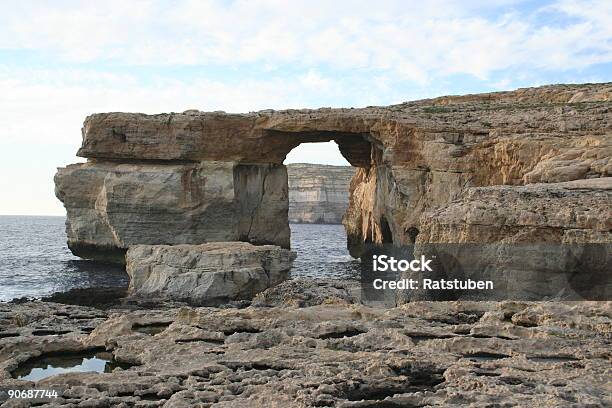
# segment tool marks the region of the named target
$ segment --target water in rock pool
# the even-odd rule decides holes
[[[37,381],[53,375],[71,372],[110,372],[117,367],[128,368],[130,365],[119,364],[113,358],[111,353],[105,352],[88,352],[84,353],[46,356],[29,361],[21,365],[12,373],[15,378],[32,381]]]
[[[0,302],[23,297],[42,297],[57,292],[64,292],[74,288],[103,287],[127,287],[128,277],[122,267],[83,260],[72,255],[66,245],[65,224],[65,217],[4,216],[0,216]],[[299,254],[292,270],[292,277],[314,277],[344,279],[359,279],[359,261],[350,257],[346,248],[346,237],[343,225],[292,224],[292,248]]]

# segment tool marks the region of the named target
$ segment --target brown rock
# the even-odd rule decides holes
[[[596,243],[611,243],[612,219],[612,177],[578,180],[563,183],[533,184],[522,186],[500,186],[469,188],[461,197],[442,208],[423,214],[420,223],[421,228],[417,243],[486,243],[503,241],[509,243],[538,242],[564,243],[568,244],[589,242]]]
[[[612,239],[612,178],[600,178],[559,183],[468,188],[460,197],[444,207],[421,215],[420,230],[414,251],[416,257],[423,255],[434,262],[433,272],[428,274],[427,279],[491,280],[494,289],[485,291],[438,291],[434,290],[398,291],[399,303],[421,299],[437,299],[443,295],[452,300],[485,298],[489,300],[507,300],[571,299],[606,300],[612,296],[612,277],[609,272],[612,261],[610,246]],[[403,277],[419,279],[419,273],[407,272]]]
[[[59,169],[55,177],[56,193],[66,207],[68,244],[73,253],[81,257],[123,263],[125,252],[129,246],[140,244],[181,244],[240,240],[260,244],[273,244],[289,248],[289,228],[285,222],[269,222],[269,218],[284,220],[287,215],[287,175],[284,166],[264,165],[241,165],[229,162],[208,162],[184,164],[143,162],[138,164],[101,161],[94,161]]]

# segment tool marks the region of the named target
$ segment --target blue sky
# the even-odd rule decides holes
[[[103,2],[25,1],[4,4],[0,20],[0,182],[0,214],[63,214],[63,209],[54,196],[52,178],[56,167],[79,160],[73,156],[81,141],[80,128],[85,116],[94,112],[115,111],[164,112],[192,109],[240,112],[267,109],[383,105],[448,94],[476,93],[555,83],[598,82],[612,81],[612,1],[482,1],[321,1],[317,0],[183,1],[108,1]],[[286,162],[344,163],[334,145],[302,145],[291,152]]]

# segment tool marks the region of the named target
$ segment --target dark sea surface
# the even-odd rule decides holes
[[[0,302],[22,297],[40,297],[78,287],[115,286],[127,286],[128,276],[121,267],[86,261],[72,255],[66,244],[65,217],[27,216],[0,216]]]
[[[64,292],[74,288],[107,287],[127,287],[128,277],[122,267],[82,260],[72,255],[66,245],[65,217],[21,216],[0,216],[0,302],[23,297],[33,297],[37,298],[57,292]],[[322,277],[344,279],[359,279],[359,261],[350,257],[346,248],[346,236],[342,225],[292,224],[292,248],[299,254],[292,270],[292,276]]]
[[[292,250],[298,253],[297,259],[293,262],[292,277],[304,277],[323,278],[346,279],[359,280],[361,271],[359,260],[351,257],[346,246],[346,234],[343,225],[317,224],[291,224],[291,242]]]

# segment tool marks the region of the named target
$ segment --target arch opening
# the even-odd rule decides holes
[[[394,234],[398,227],[394,219],[388,219],[387,211],[393,204],[386,202],[387,190],[393,183],[391,171],[383,162],[384,149],[381,142],[368,133],[354,133],[323,131],[291,132],[271,131],[277,139],[282,137],[289,147],[285,157],[284,164],[299,162],[329,163],[329,152],[334,151],[337,164],[349,164],[355,168],[350,181],[346,186],[343,192],[348,200],[343,215],[335,221],[343,223],[345,228],[343,232],[345,242],[350,254],[353,258],[360,258],[368,247],[395,243]],[[295,199],[296,193],[292,188],[291,173],[289,179],[289,212],[296,208]],[[325,217],[312,217],[312,222],[326,222]],[[315,145],[321,146],[319,152],[309,149]],[[324,189],[319,192],[320,197],[329,193]],[[289,223],[295,223],[296,219],[289,216]],[[305,154],[299,155],[300,150]]]
[[[301,143],[290,151],[283,162],[284,165],[288,165],[302,163],[339,166],[352,166],[341,153],[338,144],[332,140],[325,142],[313,142]]]
[[[289,205],[288,215],[289,223],[299,224],[303,223],[314,224],[341,224],[349,204],[350,184],[356,170],[341,152],[335,139],[327,142],[301,143],[288,153],[283,163],[287,169]]]
[[[284,162],[289,153],[302,144],[307,143],[318,143],[334,141],[337,145],[340,153],[349,164],[355,167],[369,168],[372,160],[372,139],[369,133],[325,131],[314,131],[288,132],[276,130],[265,130],[267,136],[274,145],[281,147],[275,152],[267,152],[268,157],[280,159],[278,162]]]
[[[360,272],[360,262],[349,255],[347,233],[342,222],[348,208],[351,183],[357,169],[356,164],[369,165],[371,144],[355,134],[350,135],[357,142],[347,142],[349,136],[339,135],[330,132],[326,134],[308,135],[307,141],[301,141],[288,152],[283,163],[287,167],[289,200],[288,207],[288,218],[290,233],[291,247],[298,255],[292,267],[292,276],[321,278],[358,279]]]

